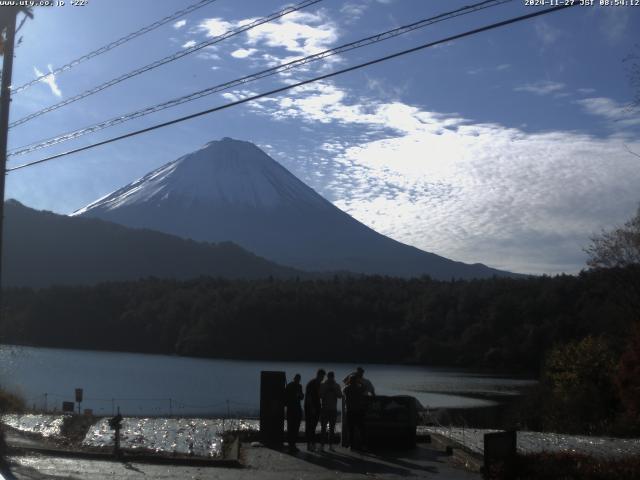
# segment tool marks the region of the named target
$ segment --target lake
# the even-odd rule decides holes
[[[112,415],[118,406],[126,416],[151,416],[170,415],[247,417],[257,415],[259,408],[260,371],[265,370],[284,371],[290,380],[295,373],[301,373],[304,384],[312,378],[318,368],[335,371],[338,381],[355,369],[356,365],[337,363],[321,363],[225,360],[128,353],[71,350],[0,345],[0,386],[23,396],[30,407],[51,411],[61,411],[63,401],[74,401],[74,388],[83,388],[84,398],[81,407],[92,409],[95,415]],[[532,384],[533,380],[484,375],[462,370],[395,365],[364,364],[365,376],[373,382],[378,395],[412,395],[428,408],[467,408],[492,406],[496,403],[483,397],[498,395],[516,395],[526,386]]]

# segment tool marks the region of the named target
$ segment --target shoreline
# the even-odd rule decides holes
[[[278,357],[266,358],[244,358],[229,356],[201,356],[183,355],[175,353],[149,352],[122,350],[98,349],[58,346],[47,346],[32,344],[8,343],[0,343],[0,349],[7,347],[70,351],[90,353],[101,353],[117,355],[121,354],[155,356],[170,358],[242,362],[251,363],[261,362],[266,363],[274,362],[287,364],[288,363],[328,365],[345,364],[351,364],[355,365],[364,364],[371,366],[392,366],[424,368],[435,372],[442,371],[466,374],[473,376],[503,378],[507,376],[512,379],[537,381],[537,372],[531,371],[500,369],[493,369],[482,367],[439,364],[425,364],[414,362],[375,361],[358,359],[336,359],[332,360],[322,359],[286,359]]]

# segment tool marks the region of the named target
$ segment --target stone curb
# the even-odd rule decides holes
[[[235,451],[235,458],[211,459],[192,457],[174,457],[154,455],[149,454],[124,452],[121,458],[115,458],[112,454],[104,452],[92,452],[34,447],[15,447],[9,446],[6,453],[10,456],[20,456],[30,454],[37,454],[47,456],[77,458],[81,459],[120,462],[130,462],[187,466],[202,466],[213,467],[236,468],[241,467],[239,460],[239,445],[236,444]]]

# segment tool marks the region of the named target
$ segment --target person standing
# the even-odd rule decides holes
[[[322,368],[317,371],[316,377],[307,383],[305,394],[305,431],[307,442],[307,451],[315,451],[316,438],[315,433],[320,416],[321,407],[320,392],[320,387],[321,383],[324,378],[326,373]]]
[[[344,378],[343,382],[346,386],[348,383],[349,378],[354,377],[357,379],[364,389],[366,395],[375,396],[375,390],[371,381],[364,377],[364,369],[361,367],[357,367],[356,371],[349,374]]]
[[[334,451],[332,444],[332,439],[335,433],[335,426],[337,418],[337,400],[343,396],[339,385],[335,380],[335,375],[333,371],[327,373],[327,379],[320,385],[321,409],[320,415],[321,429],[321,443],[320,450],[324,451],[325,438],[329,446],[329,451]],[[328,426],[328,438],[327,435],[327,424]]]
[[[352,375],[347,377],[347,385],[344,389],[346,412],[346,416],[348,431],[348,442],[352,450],[362,448],[365,437],[365,423],[364,423],[366,408],[366,392],[364,387],[360,382],[357,376]]]
[[[292,454],[300,450],[296,447],[296,441],[298,436],[302,415],[301,401],[303,400],[304,396],[300,382],[301,378],[300,374],[296,374],[292,382],[289,383],[285,388],[285,403],[287,414],[287,439],[289,450]]]

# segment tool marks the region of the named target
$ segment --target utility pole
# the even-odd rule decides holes
[[[4,43],[2,77],[0,88],[0,318],[2,314],[2,271],[3,263],[2,259],[3,245],[3,233],[6,169],[10,103],[12,71],[13,63],[15,38],[16,20],[17,15],[20,10],[15,7],[11,9],[4,7],[1,17],[4,21],[0,27],[6,28],[6,37]]]

